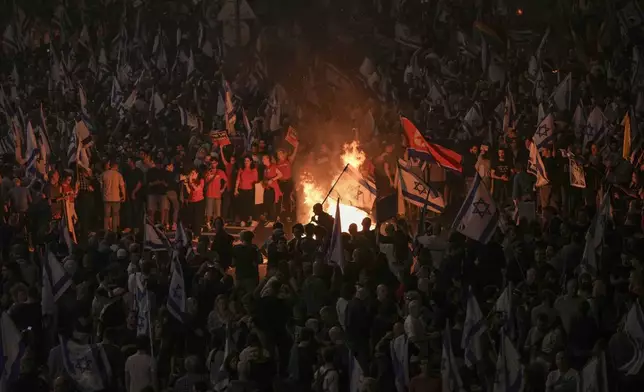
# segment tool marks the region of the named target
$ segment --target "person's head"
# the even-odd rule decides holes
[[[411,300],[413,301],[409,302],[408,308],[409,314],[413,317],[419,317],[420,313],[420,302],[417,300]]]
[[[358,224],[352,223],[349,225],[348,232],[352,237],[355,237],[358,233],[358,229],[357,225]]]
[[[198,371],[199,367],[199,361],[198,357],[194,355],[191,355],[184,359],[184,366],[187,373],[195,373]]]
[[[223,219],[220,217],[216,217],[218,218],[215,218],[213,223],[216,231],[219,232],[223,230],[225,225]]]
[[[470,149],[470,153],[473,155],[478,155],[479,151],[479,146],[477,145],[472,145]]]
[[[266,168],[267,167],[271,166],[271,160],[270,156],[265,154],[266,155],[262,155],[262,166],[263,164]]]
[[[56,184],[59,182],[60,176],[58,172],[59,171],[54,170],[52,171],[51,171],[49,175],[50,183],[52,184]]]
[[[244,156],[244,168],[249,169],[252,167],[252,161],[251,157],[246,156],[245,158]]]
[[[505,159],[505,150],[503,149],[499,149],[497,153],[498,154],[498,158],[500,161],[504,161]]]
[[[566,293],[569,295],[576,295],[578,286],[577,280],[575,279],[571,279],[567,282],[566,287]]]
[[[66,173],[63,177],[63,181],[61,182],[65,185],[71,185],[72,181],[72,175],[68,173]]]
[[[110,159],[108,163],[110,171],[111,170],[118,170],[118,161],[114,159]]]
[[[363,231],[367,231],[370,230],[372,223],[371,219],[368,217],[364,217],[361,223]]]
[[[245,244],[252,244],[254,236],[254,234],[253,232],[248,230],[245,230],[240,233],[240,240]]]
[[[292,229],[292,233],[295,238],[301,238],[304,233],[304,227],[301,223],[297,223],[293,225]]]
[[[21,283],[17,283],[12,286],[10,290],[10,293],[14,303],[19,304],[27,302],[28,298],[28,288],[25,284]]]
[[[378,301],[382,302],[388,299],[389,293],[389,291],[386,285],[382,284],[381,284],[377,286],[376,292]]]
[[[343,342],[344,338],[344,333],[341,327],[335,326],[331,328],[330,328],[328,333],[330,338],[331,342],[335,343],[339,343]]]
[[[287,155],[285,150],[284,149],[280,149],[277,151],[277,155],[278,161],[282,162],[286,160],[288,156]]]
[[[150,348],[150,344],[149,337],[145,336],[137,336],[136,341],[136,347],[139,352],[148,353]]]
[[[334,362],[335,356],[335,352],[334,348],[330,347],[326,347],[322,352],[323,363],[327,364],[331,364]]]
[[[565,352],[561,351],[560,351],[556,353],[555,361],[556,365],[559,370],[563,372],[567,371],[569,369],[569,365],[567,356]]]
[[[319,215],[323,213],[324,212],[322,204],[318,203],[316,203],[313,207],[313,211],[315,215]]]

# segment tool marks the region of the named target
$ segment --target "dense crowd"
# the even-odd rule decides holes
[[[67,1],[4,5],[0,85],[0,108],[7,120],[1,127],[0,317],[0,392],[292,391],[315,392],[578,392],[644,391],[644,166],[640,120],[644,111],[643,15],[636,1],[577,1],[557,6],[476,1],[374,1],[248,2],[174,1]],[[343,186],[351,177],[359,196],[341,194],[309,204],[303,182]],[[352,201],[369,216],[341,233],[336,198]],[[355,142],[364,158],[352,172],[341,158],[343,144]],[[269,232],[263,244],[254,237]]]

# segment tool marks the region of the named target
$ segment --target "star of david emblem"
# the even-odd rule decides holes
[[[173,297],[178,300],[181,301],[182,299],[182,288],[180,284],[177,284],[173,289]]]
[[[137,318],[137,326],[139,329],[145,327],[145,316],[141,314]]]
[[[414,182],[414,190],[418,192],[419,192],[420,195],[424,195],[428,193],[428,191],[426,187],[422,183],[415,181]]]
[[[473,214],[475,214],[479,215],[482,220],[486,215],[491,215],[490,209],[490,205],[485,201],[481,198],[479,198],[479,200],[473,203]]]
[[[80,372],[82,374],[91,370],[92,364],[92,360],[86,357],[83,357],[78,359],[75,363],[74,368]]]
[[[539,137],[546,137],[548,134],[548,127],[545,125],[543,125],[538,128],[537,132],[536,132]]]

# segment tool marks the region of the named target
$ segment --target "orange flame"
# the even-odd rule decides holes
[[[301,193],[302,195],[301,222],[307,222],[311,215],[313,205],[317,203],[321,203],[331,187],[336,181],[339,178],[340,174],[335,175],[332,181],[321,183],[315,180],[311,174],[305,171],[300,177]],[[343,232],[347,232],[350,225],[354,222],[360,230],[362,220],[370,216],[365,211],[344,203],[340,202],[341,228]],[[343,163],[343,167],[348,164],[359,170],[366,159],[366,155],[359,145],[359,141],[355,141],[343,145],[341,159]],[[330,195],[323,206],[325,211],[335,217],[337,200]],[[348,190],[339,189],[337,185],[332,195],[341,194]]]

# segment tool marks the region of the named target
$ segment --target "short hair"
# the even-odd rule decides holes
[[[137,336],[136,341],[136,346],[137,350],[143,351],[145,352],[149,352],[150,346],[149,336]]]

